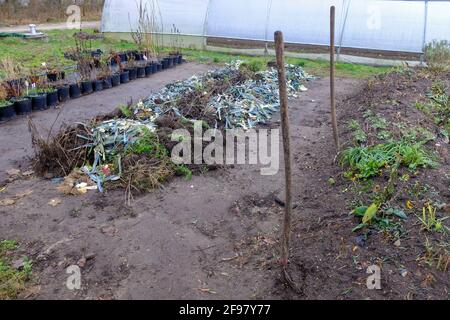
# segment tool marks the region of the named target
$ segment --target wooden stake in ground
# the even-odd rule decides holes
[[[287,90],[286,85],[286,79],[284,59],[284,43],[282,31],[277,31],[275,34],[275,38],[276,54],[278,74],[281,114],[282,131],[285,168],[285,186],[286,190],[285,209],[283,232],[282,253],[282,261],[283,269],[286,270],[289,258],[289,247],[291,228],[292,196],[292,185],[291,162],[290,140],[289,123]]]
[[[335,94],[335,6],[330,7],[330,88],[331,108],[332,124],[333,130],[333,134],[335,145],[338,151],[340,150],[340,146],[338,130],[337,121],[336,109]]]

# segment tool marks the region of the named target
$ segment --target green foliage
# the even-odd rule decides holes
[[[353,139],[354,143],[358,144],[366,142],[368,137],[367,136],[367,135],[361,127],[358,121],[357,121],[353,119],[353,120],[350,121],[348,125],[349,129],[353,131]]]
[[[431,89],[427,96],[429,99],[429,103],[416,103],[415,107],[429,117],[431,117],[435,124],[441,127],[441,131],[443,135],[449,137],[450,135],[450,99],[447,86],[442,82],[434,82]]]
[[[352,230],[354,232],[358,231],[366,227],[371,226],[379,230],[392,232],[396,232],[397,238],[402,231],[402,227],[399,220],[406,220],[407,216],[402,209],[394,208],[390,208],[387,210],[381,210],[377,204],[373,204],[368,207],[366,206],[361,206],[354,209],[351,214],[361,219],[361,223]]]
[[[12,240],[4,240],[0,242],[0,254],[4,254],[7,251],[13,250],[17,248],[18,246],[17,242],[16,242]]]
[[[260,60],[252,60],[248,62],[244,62],[241,66],[241,68],[246,68],[251,71],[253,72],[257,72],[262,71],[266,69],[266,64],[264,61]]]
[[[142,132],[139,139],[130,144],[127,148],[126,153],[129,154],[137,154],[142,155],[144,154],[150,158],[157,158],[161,159],[168,154],[168,152],[164,145],[159,142],[158,136],[145,127],[142,127]]]
[[[125,105],[121,105],[120,107],[119,105],[119,108],[122,113],[125,117],[130,118],[132,117],[133,113],[129,106]]]
[[[7,240],[0,241],[0,300],[7,300],[14,299],[25,289],[25,285],[32,275],[32,263],[27,257],[23,257],[23,267],[19,270],[13,267],[12,263],[14,251],[18,246],[15,241]]]
[[[384,168],[388,168],[396,164],[405,166],[411,170],[415,170],[419,167],[429,167],[434,165],[434,162],[421,143],[415,143],[403,140],[401,141],[393,141],[368,147],[359,146],[350,148],[344,151],[341,160],[341,165],[347,165],[356,173],[356,177],[364,179],[379,175]]]
[[[425,59],[427,62],[429,67],[436,70],[450,70],[450,41],[444,40],[439,41],[434,39],[431,43],[427,44],[424,50],[425,54]]]
[[[185,165],[183,164],[179,165],[176,165],[175,167],[175,171],[177,174],[185,176],[186,180],[191,180],[193,175],[192,171]]]
[[[436,215],[436,213],[437,209],[432,205],[428,204],[422,208],[422,217],[418,216],[418,218],[422,224],[423,228],[424,229],[428,231],[442,232],[446,232],[450,231],[443,223],[444,219],[438,219]]]

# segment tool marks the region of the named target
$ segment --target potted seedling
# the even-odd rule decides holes
[[[35,80],[39,88],[39,92],[46,95],[46,108],[54,107],[58,104],[59,100],[58,87],[57,82],[61,81],[65,78],[65,74],[63,72],[59,72],[53,73],[57,76],[51,80],[48,79],[49,70],[47,63],[42,63],[45,72],[43,77],[38,77],[35,79],[29,79],[31,80]]]
[[[11,102],[14,102],[14,106],[17,114],[19,115],[31,112],[31,101],[28,97],[24,96],[24,81],[22,77],[24,71],[19,65],[15,64],[13,60],[9,58],[5,58],[0,61],[0,69],[2,69],[5,77],[5,81],[3,85]]]
[[[67,102],[70,98],[70,87],[68,82],[65,77],[63,72],[59,72],[56,77],[56,81],[50,81],[50,83],[47,82],[47,102],[48,106],[54,106],[61,102]],[[54,101],[56,96],[56,104]],[[56,95],[55,92],[53,92],[56,91]]]
[[[7,120],[15,116],[16,113],[14,108],[14,104],[9,98],[7,89],[4,84],[0,84],[0,120]]]
[[[94,85],[94,89],[95,91],[99,91],[100,85],[101,83],[101,88],[104,89],[108,89],[112,87],[112,77],[111,60],[111,56],[106,56],[104,57],[99,59],[99,69],[98,78],[95,84]],[[119,81],[120,83],[120,79],[119,77]]]
[[[131,81],[137,79],[138,68],[137,67],[137,62],[136,62],[134,54],[129,54],[128,56],[127,67],[123,70],[129,73],[129,80]]]
[[[138,20],[137,26],[133,28],[130,21],[131,36],[138,50],[137,52],[134,52],[134,57],[137,62],[138,71],[137,72],[138,77],[147,77],[158,71],[157,63],[155,63],[157,55],[156,53],[158,45],[157,43],[158,39],[155,35],[159,30],[159,24],[162,19],[157,19],[156,14],[159,10],[157,8],[157,4],[155,0],[147,1],[140,0],[137,4]]]
[[[52,82],[56,82],[62,79],[63,81],[65,78],[65,72],[63,71],[58,67],[49,65],[48,63],[44,62],[43,61],[42,65],[48,81]]]
[[[115,64],[111,63],[111,65],[117,65],[117,69],[113,72],[111,78],[112,82],[112,86],[115,87],[121,84],[122,83],[128,83],[129,81],[129,72],[124,70],[123,59],[124,59],[123,54],[119,53],[117,53],[111,50],[110,54],[111,60],[111,61],[115,61]]]
[[[47,109],[47,96],[44,90],[43,80],[38,74],[37,76],[35,71],[29,77],[25,84],[26,86],[26,92],[27,96],[31,99],[32,105],[32,110],[37,111]]]
[[[90,46],[88,46],[87,40],[75,37],[75,47],[71,48],[68,53],[77,63],[77,70],[81,79],[80,87],[77,83],[70,84],[70,95],[74,98],[79,97],[80,91],[84,94],[89,94],[93,92],[92,74],[95,64],[94,58],[92,56],[91,51],[92,51]]]

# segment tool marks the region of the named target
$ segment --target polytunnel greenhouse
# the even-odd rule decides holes
[[[421,53],[425,44],[434,40],[450,40],[450,1],[396,0],[319,0],[315,1],[299,0],[193,0],[189,1],[175,0],[146,0],[145,4],[155,12],[149,13],[158,18],[161,33],[169,35],[174,25],[184,36],[204,38],[210,37],[265,41],[272,41],[274,31],[283,30],[285,37],[285,41],[294,44],[329,45],[329,6],[336,5],[336,38],[338,47],[363,49]],[[138,7],[134,1],[105,0],[101,31],[109,33],[127,33],[138,24]]]
[[[151,311],[176,319],[283,319],[304,307],[310,300],[316,314],[320,301],[450,300],[450,0],[29,0],[0,0],[0,259],[0,300],[163,300],[151,305]]]

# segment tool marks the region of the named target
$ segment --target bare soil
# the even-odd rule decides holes
[[[28,190],[34,191],[19,199],[14,205],[0,208],[0,238],[20,240],[24,252],[34,261],[35,285],[26,297],[32,299],[363,299],[406,299],[409,292],[414,292],[413,298],[429,298],[446,299],[448,284],[445,274],[423,267],[412,270],[413,276],[401,277],[394,262],[407,263],[403,249],[373,240],[363,247],[355,246],[354,219],[348,215],[346,199],[340,192],[343,181],[334,186],[328,184],[329,177],[338,177],[342,171],[336,164],[329,119],[329,79],[318,79],[307,84],[309,90],[290,102],[291,131],[294,162],[294,202],[298,204],[294,210],[290,272],[293,279],[304,291],[299,295],[281,282],[279,264],[279,246],[283,208],[274,199],[283,196],[283,169],[275,176],[260,176],[260,167],[248,165],[229,167],[195,176],[190,181],[178,177],[160,190],[135,198],[130,208],[125,205],[124,191],[115,190],[100,194],[93,191],[81,196],[64,196],[57,191],[57,183],[31,176],[5,180],[6,190],[0,195],[1,199],[13,197]],[[174,70],[93,96],[72,101],[64,107],[64,115],[57,123],[86,119],[103,111],[110,111],[128,95],[146,95],[164,84],[205,70],[211,66],[188,64]],[[31,155],[25,118],[2,125],[0,168],[5,179],[7,170],[12,168],[27,169],[26,157]],[[365,84],[365,80],[337,79],[337,92],[341,102],[361,92]],[[385,261],[382,268],[382,290],[368,290],[366,286],[366,267],[380,260]],[[65,268],[73,263],[82,266],[82,291],[67,290]],[[35,123],[48,127],[54,120],[54,110],[33,115]],[[430,287],[420,287],[429,272],[438,280]],[[351,116],[352,109],[345,103],[339,113]],[[267,127],[278,128],[280,119],[276,116]],[[51,199],[61,199],[61,203],[54,207],[48,204]],[[387,247],[381,253],[380,246]]]

